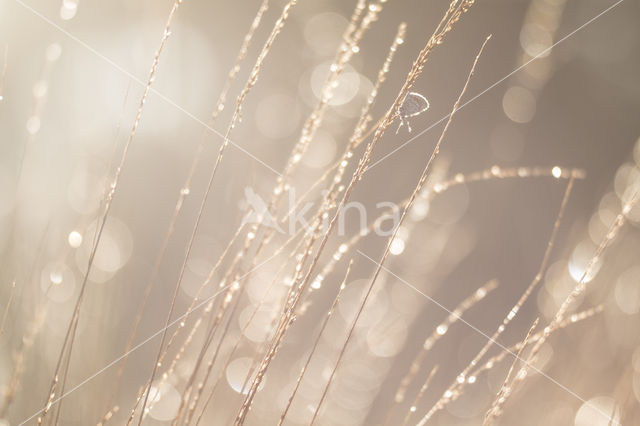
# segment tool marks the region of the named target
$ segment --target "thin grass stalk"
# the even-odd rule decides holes
[[[211,324],[211,337],[206,343],[201,350],[198,359],[186,386],[187,391],[182,399],[178,414],[172,423],[173,425],[177,425],[185,406],[189,409],[184,413],[185,417],[183,424],[188,425],[199,400],[199,398],[211,372],[211,368],[215,363],[220,352],[221,347],[225,337],[233,321],[234,316],[242,299],[240,294],[235,300],[232,308],[229,312],[227,322],[221,336],[218,340],[217,346],[207,366],[204,379],[198,385],[197,393],[194,394],[194,397],[189,404],[189,397],[193,389],[193,384],[195,381],[198,370],[206,354],[208,348],[213,340],[213,335],[218,329],[217,324]]]
[[[153,267],[152,272],[148,281],[130,333],[125,348],[125,353],[129,352],[132,346],[148,300],[157,280],[161,265],[169,245],[170,240],[175,230],[175,226],[183,205],[184,199],[188,193],[188,189],[198,163],[195,161],[190,170],[185,184],[181,190],[172,215],[169,226],[162,243],[160,250]],[[114,397],[117,393],[120,380],[124,371],[128,357],[124,357],[120,363],[113,386],[113,389],[108,399],[107,407],[110,407]],[[201,146],[195,158],[200,158]]]
[[[469,373],[469,377],[467,379],[467,384],[475,383],[478,375],[483,372],[490,370],[512,353],[520,351],[524,346],[522,342],[518,342],[497,354],[491,357],[484,363]],[[556,331],[564,328],[570,325],[583,321],[603,312],[605,307],[602,304],[597,306],[572,315],[570,318],[564,320],[560,325]],[[544,332],[539,332],[532,335],[527,343],[530,344],[537,342],[542,336]],[[468,380],[473,377],[472,381]]]
[[[334,182],[317,214],[311,233],[314,237],[310,238],[306,248],[303,252],[303,256],[296,268],[296,275],[294,278],[294,283],[298,281],[302,272],[302,266],[311,253],[311,248],[316,240],[318,231],[324,215],[328,213],[327,210],[334,202],[336,184],[339,183],[341,176],[335,176]],[[363,110],[359,123],[350,141],[351,145],[356,136],[361,134],[361,129],[367,124],[367,112],[373,103],[380,85],[384,80],[390,64],[398,44],[402,43],[405,30],[405,25],[401,24],[398,31],[398,35],[394,40],[391,51],[379,75],[377,82],[368,99],[367,104]],[[276,332],[276,335],[285,332],[290,323],[291,313],[295,310],[301,294],[301,288],[296,291],[294,285],[288,298],[289,311],[285,310],[281,323]],[[273,358],[279,347],[272,344],[271,348],[265,358],[269,360]],[[351,157],[348,147],[344,154],[341,164],[342,168],[346,167],[346,160]],[[368,22],[373,20],[365,18],[360,28],[368,28]],[[374,6],[373,11],[378,12],[382,9]],[[252,384],[252,389],[258,388],[254,381]],[[262,372],[266,368],[263,363],[261,367]]]
[[[204,140],[205,132],[202,136],[191,166],[190,171],[179,195],[162,248],[154,266],[152,277],[149,282],[145,291],[142,304],[139,309],[125,352],[131,347],[139,323],[141,319],[143,310],[152,288],[153,288],[158,271],[168,245],[169,240],[175,228],[175,224],[182,207],[185,198],[189,193],[189,189],[191,185],[191,181],[199,163],[204,146]],[[238,54],[225,82],[211,115],[208,126],[209,128],[213,127],[219,114],[223,111],[225,104],[228,92],[240,69],[240,65],[246,56],[253,37],[268,7],[269,0],[263,0],[245,37]],[[124,369],[126,357],[119,368],[116,381],[116,387]],[[111,406],[110,402],[107,406]]]
[[[196,320],[189,333],[176,354],[173,358],[169,368],[162,376],[159,387],[172,375],[176,365],[184,353],[191,342],[204,317],[212,311],[215,300],[211,300],[205,308],[198,319]],[[186,311],[185,317],[190,315],[196,306],[202,292],[211,281],[215,273],[224,260],[238,237],[245,227],[241,225],[229,242],[211,269],[208,275],[199,288]],[[168,341],[166,346],[162,352],[158,362],[162,364],[170,348],[171,348],[181,329],[185,327],[185,323],[183,320],[180,325],[172,334]],[[140,401],[138,400],[132,409],[132,413],[136,411]],[[150,402],[149,408],[153,407],[153,402]],[[151,386],[148,382],[146,386]]]
[[[227,292],[215,318],[212,327],[215,327],[221,320],[224,315],[229,304],[233,299],[233,293],[239,290],[244,292],[244,283],[249,275],[250,274],[246,274],[241,277],[234,278],[233,282],[234,284],[228,288]],[[213,355],[212,359],[209,363],[205,379],[206,381],[217,358],[222,342],[226,336],[228,329],[227,327],[220,338],[220,343]],[[290,238],[282,245],[280,247],[272,257],[278,254],[292,241],[301,233],[299,232]],[[199,387],[197,399],[199,398],[204,386],[204,381]],[[257,261],[257,257],[254,256],[252,266]],[[236,260],[240,259],[240,255],[236,255]],[[223,282],[225,281],[227,277],[223,278]],[[233,311],[230,315],[233,316]],[[191,408],[195,408],[195,404],[194,406]],[[240,295],[238,299],[242,296]]]
[[[47,96],[47,91],[36,93],[34,90],[33,97],[33,106],[31,111],[29,120],[32,120],[38,123],[35,130],[28,131],[28,136],[22,148],[22,152],[19,160],[17,174],[17,181],[16,186],[20,185],[25,162],[31,145],[33,144],[39,131],[41,114],[46,104]],[[36,81],[46,83],[49,75],[52,69],[54,64],[58,59],[61,54],[54,55],[50,55],[50,50],[54,45],[60,50],[60,46],[56,44],[51,44],[45,53],[45,62],[40,73],[40,78]],[[3,75],[6,71],[4,68],[7,64],[6,57],[3,67]],[[8,55],[8,46],[6,46],[5,55]]]
[[[443,193],[455,186],[468,183],[497,179],[543,177],[552,177],[558,179],[570,179],[572,175],[576,180],[585,178],[585,172],[581,169],[560,169],[558,176],[554,175],[554,168],[535,167],[502,168],[494,166],[489,169],[468,174],[457,173],[454,177],[425,188],[422,195],[427,201],[431,201],[434,197]],[[355,235],[345,243],[341,244],[325,265],[320,273],[315,276],[312,288],[321,288],[322,281],[334,270],[336,264],[340,261],[344,254],[350,252],[356,244],[373,232],[394,210],[391,209],[382,213],[361,232]],[[403,208],[408,203],[409,197],[397,204],[399,208]]]
[[[322,89],[322,96],[303,126],[302,133],[298,141],[294,147],[289,157],[283,173],[278,179],[270,205],[274,207],[276,205],[280,195],[286,191],[288,181],[295,170],[307,148],[314,136],[317,129],[323,120],[324,114],[329,102],[333,96],[334,87],[332,82],[337,82],[345,66],[350,59],[353,53],[352,47],[358,44],[353,40],[353,36],[357,31],[359,22],[362,29],[362,22],[360,19],[366,6],[366,0],[358,0],[348,25],[343,35],[343,40],[330,67],[330,72]],[[361,37],[365,28],[360,33]]]
[[[372,89],[362,110],[357,124],[351,136],[340,161],[338,162],[339,166],[330,186],[318,210],[316,220],[318,224],[321,224],[332,208],[336,205],[336,201],[339,194],[344,188],[340,183],[349,161],[353,155],[353,150],[356,143],[362,139],[362,134],[370,119],[369,113],[381,86],[385,80],[396,52],[399,45],[403,43],[406,30],[406,23],[401,23],[394,38],[386,58],[378,74],[375,85]],[[332,258],[332,261],[341,258],[342,252]],[[287,218],[294,210],[288,211]],[[310,247],[305,252],[309,253]],[[317,232],[317,227],[313,232]],[[321,284],[321,280],[316,282]]]
[[[485,417],[483,422],[483,426],[491,426],[497,418],[502,414],[504,404],[513,390],[513,383],[510,383],[513,372],[517,363],[521,358],[522,353],[539,322],[539,318],[536,318],[522,342],[521,347],[517,354],[514,358],[502,385],[495,398],[490,409],[485,413]]]
[[[491,292],[499,286],[497,280],[491,280],[483,286],[474,291],[471,295],[464,299],[459,305],[455,307],[451,314],[433,330],[432,334],[425,340],[420,351],[414,358],[409,369],[405,375],[401,380],[394,398],[394,404],[391,409],[392,410],[404,401],[408,386],[411,384],[418,373],[427,355],[438,340],[445,336],[450,327],[459,320],[466,311],[481,301]]]
[[[416,410],[417,404],[421,400],[423,396],[438,370],[438,364],[432,368],[432,369],[427,378],[414,399],[403,420],[402,426],[406,426],[411,416]]]
[[[482,364],[468,373],[465,383],[451,397],[451,401],[457,400],[464,392],[467,387],[473,384],[478,383],[477,378],[484,372],[491,370],[508,356],[513,356],[514,353],[522,350],[526,345],[521,341],[503,350],[490,358]],[[604,308],[602,304],[597,306],[572,315],[570,319],[566,319],[556,331],[594,316],[603,312]],[[543,332],[539,332],[532,335],[526,344],[534,343],[542,337]]]
[[[348,265],[345,275],[338,289],[338,292],[320,328],[320,330],[313,344],[310,352],[299,374],[292,392],[278,422],[278,426],[281,426],[289,410],[313,356],[322,336],[327,324],[335,309],[335,308],[339,302],[342,292],[346,286],[346,283],[348,279],[353,262],[353,260],[351,260]]]
[[[212,400],[214,394],[232,358],[243,339],[248,328],[251,324],[257,313],[263,305],[271,291],[277,282],[281,274],[289,263],[285,261],[282,266],[276,272],[271,282],[265,291],[261,299],[254,309],[246,323],[242,329],[223,365],[211,389],[197,418],[196,425],[199,424],[205,412],[207,407]],[[208,367],[207,375],[209,375],[214,363],[210,363]],[[301,246],[304,240],[300,240],[299,244],[294,248],[294,252]],[[199,389],[202,390],[204,385]]]
[[[343,35],[343,40],[330,67],[328,76],[322,88],[320,101],[316,105],[304,124],[300,137],[289,156],[282,175],[278,178],[268,206],[268,213],[276,218],[278,207],[283,195],[290,189],[289,181],[314,137],[324,118],[325,113],[333,96],[343,70],[357,50],[359,43],[372,22],[376,21],[379,13],[382,9],[381,5],[385,0],[375,4],[371,4],[366,15],[361,17],[366,5],[365,0],[358,0],[346,30]],[[257,253],[270,241],[274,234],[267,228],[258,244]],[[258,225],[253,232],[258,233]]]
[[[396,52],[400,44],[404,43],[404,38],[406,34],[406,23],[401,23],[398,27],[397,31],[384,62],[379,72],[375,83],[369,94],[366,102],[362,109],[358,122],[354,130],[344,151],[338,167],[331,184],[325,197],[321,209],[322,214],[328,213],[328,211],[336,205],[337,198],[340,192],[344,189],[344,185],[340,185],[349,162],[353,156],[353,152],[357,145],[357,143],[363,139],[363,134],[371,119],[370,112],[381,86],[385,81]]]
[[[382,67],[379,71],[374,87],[373,87],[361,112],[360,117],[341,158],[338,169],[326,194],[319,208],[315,219],[318,226],[322,224],[323,220],[336,205],[337,198],[340,192],[344,190],[344,186],[340,184],[349,161],[353,155],[354,144],[363,139],[362,134],[367,125],[370,120],[369,112],[376,98],[382,84],[385,80],[396,52],[399,45],[403,43],[406,30],[406,23],[401,23],[394,38]],[[302,288],[297,291],[294,301],[297,305],[297,300],[302,294]],[[332,261],[341,258],[342,252],[332,258]],[[311,246],[310,244],[305,252],[305,256],[310,254]],[[318,232],[320,228],[314,228],[313,233]],[[301,308],[301,315],[305,310]],[[311,292],[312,286],[307,289]],[[292,210],[287,215],[291,214]]]
[[[9,375],[9,379],[2,392],[2,400],[0,403],[0,419],[5,416],[18,390],[24,369],[26,357],[29,351],[35,342],[35,339],[42,326],[49,307],[49,303],[48,295],[53,283],[51,283],[44,292],[43,297],[44,301],[37,302],[31,321],[27,322],[26,332],[22,337],[19,348],[12,354],[12,369]],[[44,232],[40,239],[37,250],[31,265],[31,272],[25,282],[33,282],[33,277],[36,266],[40,261],[43,252],[46,239],[50,229],[50,221],[46,227]]]
[[[0,336],[1,338],[4,333],[4,331],[7,317],[12,303],[15,291],[16,284],[15,279],[12,283],[10,292],[9,297],[2,316],[2,319],[0,323]]]
[[[210,336],[200,350],[198,357],[191,374],[187,382],[181,399],[181,403],[177,415],[172,422],[172,425],[178,425],[184,414],[183,424],[188,425],[192,415],[192,411],[197,404],[201,391],[206,383],[209,373],[209,367],[215,365],[218,356],[225,336],[229,329],[232,323],[233,317],[239,306],[242,299],[240,295],[233,300],[233,306],[229,313],[227,322],[224,328],[211,358],[207,364],[207,368],[205,373],[205,377],[198,385],[197,393],[192,395],[194,383],[199,369],[213,340],[213,335],[217,332],[219,323],[215,321],[210,325]],[[187,407],[187,411],[183,410]]]
[[[192,403],[188,405],[189,409],[186,415],[186,419],[185,424],[190,423],[196,407],[200,398],[220,352],[221,346],[230,328],[227,326],[220,336],[219,343],[212,357],[207,366],[205,376],[198,385],[197,393]],[[260,305],[255,310],[242,330],[221,371],[222,374],[230,361],[231,357],[237,348],[246,330],[251,323]],[[240,289],[240,295],[237,296],[237,301],[233,309],[230,313],[230,320],[234,315],[240,300],[246,288],[244,282],[249,278],[247,273],[243,278],[243,282],[235,281],[238,283],[237,288]],[[263,298],[264,299],[275,283],[281,273],[287,264],[286,261],[275,275]],[[216,325],[220,317],[225,314],[226,308],[222,306],[215,321]],[[288,245],[295,238],[291,238],[281,246],[281,250]],[[219,375],[210,394],[211,397],[221,376]],[[187,391],[191,392],[192,383],[189,383]],[[204,407],[201,414],[201,416],[204,411]]]
[[[458,21],[459,17],[468,10],[474,1],[469,0],[463,0],[461,4],[454,0],[451,4],[442,21],[446,22],[450,14],[456,14],[456,19],[450,20],[451,24],[443,27],[441,22],[425,47],[420,53],[395,101],[386,113],[385,118],[377,129],[372,140],[368,145],[349,184],[344,193],[343,197],[320,242],[319,247],[304,278],[298,284],[298,294],[296,299],[282,319],[282,325],[274,337],[270,350],[263,360],[244,401],[234,423],[235,426],[242,425],[262,378],[270,362],[278,348],[278,343],[282,341],[283,335],[287,331],[287,326],[292,320],[294,311],[302,291],[307,285],[330,234],[334,227],[340,212],[349,198],[355,185],[362,177],[370,160],[374,148],[386,130],[394,120],[400,107],[409,91],[417,79],[435,46],[442,43],[447,33],[453,28],[453,24]]]
[[[301,139],[304,143],[308,144],[311,140],[322,120],[323,116],[322,110],[327,106],[329,101],[333,95],[333,90],[338,77],[351,57],[353,50],[353,46],[356,46],[364,32],[375,19],[378,8],[373,8],[363,20],[359,29],[357,25],[365,5],[364,1],[360,0],[357,5],[344,36],[345,41],[340,49],[336,60],[330,70],[330,74],[324,87],[322,99],[314,111],[305,125]],[[256,253],[256,257],[272,236],[267,230],[259,244]],[[275,189],[269,209],[273,209],[275,205],[275,201],[282,192]],[[292,153],[288,164],[298,163],[300,155]],[[259,226],[255,225],[246,238],[250,242],[250,235],[257,235]],[[241,252],[240,256],[244,255],[250,245],[246,244],[244,252]]]
[[[290,0],[284,7],[281,15],[268,38],[259,55],[244,88],[237,99],[236,106],[231,122],[227,130],[223,143],[220,148],[208,182],[207,188],[203,197],[199,212],[195,222],[173,297],[166,322],[168,325],[173,312],[186,267],[186,264],[190,254],[195,236],[197,233],[207,199],[212,187],[215,176],[224,154],[225,150],[229,143],[231,133],[237,122],[241,119],[242,107],[244,101],[250,91],[257,83],[262,65],[270,50],[276,38],[281,31],[289,15],[290,10],[297,2],[297,0]],[[166,328],[162,335],[158,354],[149,381],[149,387],[153,380],[158,368],[158,359],[160,358],[166,336]],[[138,424],[140,426],[143,418],[145,408],[147,404],[149,392],[147,392],[145,396]]]
[[[313,417],[310,426],[315,422],[321,406],[325,399],[333,379],[352,336],[360,316],[372,291],[374,285],[385,261],[390,251],[391,245],[396,236],[399,229],[418,194],[421,190],[431,170],[431,167],[439,152],[442,143],[449,127],[472,78],[479,59],[490,37],[490,35],[483,43],[474,61],[461,92],[453,107],[452,111],[436,145],[407,204],[403,210],[397,225],[394,230],[393,235],[389,238],[384,252],[379,263],[377,264],[376,269],[355,317],[343,346],[341,350],[329,380],[324,390]]]
[[[291,314],[295,304],[295,294],[293,290],[296,282],[302,273],[302,266],[306,260],[311,254],[311,248],[317,239],[317,235],[316,231],[318,226],[317,221],[313,232],[309,237],[306,243],[306,247],[301,258],[296,265],[292,288],[287,295],[284,304],[284,311],[280,318],[273,337],[270,343],[267,351],[259,365],[256,376],[252,381],[244,401],[238,413],[234,422],[234,426],[238,426],[244,423],[250,405],[261,381],[266,368],[274,357],[277,352],[284,337],[285,332],[295,319],[295,316]]]
[[[554,223],[552,232],[549,240],[540,266],[533,280],[519,299],[487,342],[447,389],[440,398],[421,420],[419,425],[422,426],[437,412],[457,397],[456,395],[464,385],[469,372],[474,368],[491,347],[503,333],[507,326],[513,319],[533,291],[541,282],[543,274],[547,267],[557,236],[559,228],[563,218],[574,183],[575,177],[572,175],[566,187],[558,214]]]
[[[594,266],[598,263],[606,250],[616,238],[620,230],[626,221],[626,218],[638,201],[638,190],[624,203],[620,212],[616,217],[590,259],[580,279],[566,298],[561,305],[550,324],[544,328],[542,336],[536,342],[531,351],[527,360],[518,373],[514,381],[513,387],[524,381],[528,376],[528,369],[532,363],[536,361],[539,350],[549,337],[562,323],[568,310],[571,305],[586,289],[586,279],[593,271]]]
[[[250,272],[241,276],[237,276],[228,287],[217,313],[214,318],[210,328],[215,328],[221,321],[226,311],[226,309],[233,299],[233,294],[244,286],[241,284],[249,277]],[[171,365],[167,371],[163,374],[160,383],[161,386],[173,372],[178,361],[184,353],[192,338],[205,316],[212,312],[214,301],[212,300],[198,319],[192,328],[189,335],[172,361]],[[186,315],[190,313],[205,285],[212,279],[213,274],[219,265],[218,263],[211,271],[205,282],[198,291]],[[279,246],[271,257],[277,256],[293,241],[300,235],[301,230]],[[177,334],[177,329],[169,341],[160,359],[162,361]],[[237,230],[232,242],[239,235],[243,225]],[[222,280],[220,285],[228,280],[226,275]],[[213,356],[214,361],[217,356],[219,346]],[[225,255],[231,246],[231,242],[225,251]],[[226,330],[221,336],[222,340],[226,335]],[[135,412],[137,408],[137,402],[132,411]],[[150,407],[154,406],[152,402],[148,406]],[[254,256],[254,265],[257,260]],[[223,259],[220,257],[219,262]],[[255,268],[252,266],[251,271]]]
[[[106,168],[105,181],[102,194],[100,198],[100,203],[97,210],[99,213],[95,220],[95,223],[99,223],[100,217],[100,212],[102,212],[104,208],[104,203],[106,202],[108,193],[110,189],[111,175],[114,162],[115,163],[119,138],[122,124],[125,115],[127,103],[131,86],[131,79],[129,79],[123,100],[121,108],[120,116],[117,123],[111,147],[108,163]],[[92,246],[96,244],[96,240],[98,235],[99,227],[96,225],[92,241]]]
[[[56,364],[51,385],[49,389],[48,399],[38,418],[38,424],[40,425],[51,407],[52,402],[55,395],[58,376],[62,363],[63,356],[68,345],[69,356],[71,355],[75,336],[75,332],[71,336],[71,332],[76,326],[79,319],[80,309],[95,256],[117,188],[122,170],[125,164],[128,152],[141,119],[144,105],[154,79],[158,66],[161,53],[170,34],[170,27],[175,13],[184,0],[176,0],[173,5],[168,17],[159,46],[154,57],[145,88],[142,96],[140,102],[133,125],[125,144],[123,152],[107,197],[102,218],[99,227],[98,234],[89,256],[88,263],[76,302],[73,314],[64,339],[60,355]]]

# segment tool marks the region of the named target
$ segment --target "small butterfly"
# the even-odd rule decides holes
[[[428,100],[421,94],[414,92],[409,92],[405,97],[405,98],[399,109],[397,114],[400,120],[400,124],[396,132],[396,135],[402,126],[406,125],[410,133],[411,129],[408,118],[416,116],[429,109],[430,105]]]

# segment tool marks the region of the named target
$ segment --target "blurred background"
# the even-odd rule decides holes
[[[393,124],[373,153],[376,164],[356,187],[351,199],[366,204],[373,220],[377,202],[399,202],[410,195],[445,123],[421,133],[450,112],[482,41],[492,34],[464,100],[482,94],[455,115],[429,185],[463,174],[526,167],[583,169],[587,177],[576,181],[548,268],[541,285],[500,340],[506,347],[521,340],[537,316],[546,325],[574,285],[640,176],[640,3],[625,0],[571,36],[562,39],[615,3],[601,0],[486,0],[477,2],[432,55],[413,89],[427,98],[432,108],[411,120],[412,133]],[[1,423],[20,424],[45,404],[52,375],[83,278],[115,150],[117,160],[134,121],[140,97],[171,7],[171,1],[1,0],[0,5],[0,96],[0,310],[10,303],[0,344]],[[383,272],[323,407],[318,424],[399,424],[433,365],[440,367],[410,422],[417,422],[486,341],[484,337],[464,324],[455,324],[432,350],[390,418],[396,390],[424,341],[449,314],[407,285],[403,279],[450,310],[485,283],[496,278],[500,285],[463,316],[468,322],[490,336],[537,273],[568,180],[547,177],[492,179],[460,184],[415,205],[385,266],[397,276]],[[177,11],[138,130],[132,143],[86,291],[67,383],[68,390],[122,355],[179,194],[205,130],[206,144],[134,342],[141,342],[163,327],[199,205],[222,138],[204,128],[260,2],[186,0]],[[174,316],[184,313],[210,270],[243,219],[246,187],[267,199],[318,98],[356,1],[299,0],[264,64],[258,82],[245,101],[242,121],[235,129],[229,146],[213,185],[187,266]],[[590,279],[585,296],[572,308],[579,311],[603,304],[603,312],[560,331],[543,346],[539,368],[591,404],[586,404],[538,374],[518,389],[498,423],[508,425],[608,425],[610,420],[594,413],[592,407],[637,419],[640,396],[640,231],[640,211],[637,207]],[[407,22],[407,33],[372,110],[375,121],[391,106],[415,58],[448,7],[448,1],[389,0],[342,74],[328,112],[291,185],[302,195],[340,156],[401,22]],[[246,424],[276,424],[351,257],[355,261],[347,286],[284,424],[308,424],[375,265],[353,250],[314,294],[309,310],[293,325],[256,398]],[[268,339],[276,304],[259,311],[206,413],[205,424],[230,425],[244,398],[239,394],[249,367]],[[430,421],[438,425],[477,425],[491,404],[513,359],[508,357]],[[109,409],[105,396],[115,380],[116,367],[105,371],[65,398],[59,424],[96,424]],[[151,370],[160,340],[156,337],[130,355],[115,402],[121,409],[108,423],[123,424]],[[197,350],[186,352],[143,424],[169,424],[175,417]],[[273,0],[265,15],[214,130],[225,133],[239,91],[285,2]],[[228,333],[237,337],[261,294],[288,254],[253,273]],[[368,236],[359,243],[358,250],[378,261],[387,238]],[[324,265],[346,237],[332,236],[323,259]],[[217,285],[206,288],[204,297],[214,295]],[[193,345],[202,346],[202,329]],[[21,368],[19,384],[10,383]]]

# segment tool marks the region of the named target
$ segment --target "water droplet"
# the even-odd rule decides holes
[[[81,234],[77,231],[73,230],[75,231],[70,232],[68,236],[68,241],[69,245],[73,248],[77,248],[81,246],[83,239],[82,234]]]
[[[403,252],[405,248],[405,241],[397,237],[392,241],[390,248],[390,253],[394,255],[399,255]]]
[[[40,125],[41,125],[39,117],[35,116],[32,116],[27,120],[26,127],[28,133],[32,135],[35,135],[40,129]]]
[[[52,283],[57,285],[62,283],[63,279],[62,273],[59,271],[55,270],[50,273],[50,279]]]

